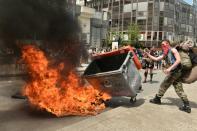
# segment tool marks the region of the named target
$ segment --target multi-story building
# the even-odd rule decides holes
[[[118,32],[118,34],[123,34],[127,35],[128,27],[130,24],[135,23],[139,26],[140,30],[141,37],[140,38],[140,42],[149,47],[152,46],[158,46],[161,40],[166,39],[173,41],[177,41],[189,39],[196,41],[197,33],[197,29],[196,25],[197,19],[197,4],[196,0],[193,0],[193,5],[188,4],[183,0],[89,0],[86,5],[92,7],[100,11],[108,11],[110,14],[109,25],[110,23],[110,31],[113,35],[113,32]]]
[[[104,43],[103,42],[106,37],[108,26],[107,18],[106,17],[106,13],[102,12],[99,11],[93,8],[88,7],[84,6],[86,5],[84,1],[85,0],[77,0],[77,5],[81,6],[80,7],[80,14],[78,18],[81,26],[82,34],[82,40],[88,48],[94,48],[98,50],[101,48]]]

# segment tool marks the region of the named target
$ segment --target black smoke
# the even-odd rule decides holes
[[[52,56],[60,59],[58,60],[68,59],[68,61],[71,61],[71,64],[77,64],[81,52],[82,46],[79,41],[79,35],[80,29],[77,21],[72,12],[69,12],[65,9],[68,7],[72,7],[72,5],[68,5],[65,0],[0,0],[0,39],[4,42],[7,47],[17,50],[18,46],[16,41],[31,40],[35,41],[40,39],[42,42],[42,48]]]

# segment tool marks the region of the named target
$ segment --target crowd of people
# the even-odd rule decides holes
[[[153,71],[158,69],[159,70],[164,69],[164,68],[166,64],[165,60],[154,61],[147,56],[145,52],[148,51],[150,51],[150,54],[156,57],[160,56],[162,53],[162,52],[161,48],[150,47],[152,48],[148,48],[142,49],[143,48],[134,49],[134,51],[140,61],[142,65],[142,69],[144,69],[144,78],[143,83],[149,82],[147,80],[149,74],[150,78],[150,83],[154,82],[153,81],[153,73],[154,75]]]
[[[148,73],[150,76],[150,81],[152,84],[153,80],[153,73],[154,75],[153,70],[156,69],[163,69],[164,65],[165,65],[165,61],[164,60],[154,61],[147,56],[145,52],[148,51],[150,52],[150,54],[156,57],[161,55],[162,54],[162,50],[158,48],[157,50],[155,47],[151,47],[153,48],[145,48],[144,50],[142,49],[137,49],[135,50],[136,54],[141,62],[142,63],[142,67],[145,71],[144,72],[144,78],[143,83],[146,83],[147,81]]]

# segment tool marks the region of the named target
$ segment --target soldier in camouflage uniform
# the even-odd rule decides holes
[[[170,46],[170,42],[168,40],[164,40],[162,43],[162,45],[163,55],[159,56],[160,57],[155,57],[151,55],[147,52],[148,57],[149,57],[155,61],[158,61],[164,59],[166,60],[167,65],[169,65],[167,69],[165,70],[164,71],[165,75],[166,73],[167,75],[163,82],[161,83],[160,88],[158,92],[155,97],[156,98],[151,99],[150,102],[156,104],[161,104],[161,100],[160,100],[163,96],[167,90],[171,85],[173,85],[177,94],[181,99],[183,102],[183,106],[179,108],[179,109],[188,113],[191,113],[191,108],[189,104],[189,101],[186,94],[184,92],[181,80],[182,70],[180,56],[178,52],[175,48],[171,48]]]

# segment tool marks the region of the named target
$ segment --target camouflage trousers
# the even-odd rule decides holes
[[[173,85],[175,90],[177,94],[181,99],[184,102],[188,102],[188,100],[187,96],[184,92],[181,80],[182,72],[182,70],[181,69],[177,69],[177,70],[173,72],[169,75],[165,77],[164,81],[161,83],[160,88],[157,95],[158,97],[162,97],[170,86]]]

